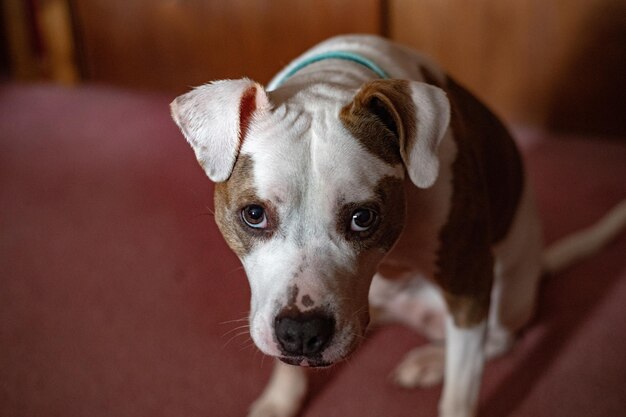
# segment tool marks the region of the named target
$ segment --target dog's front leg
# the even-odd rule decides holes
[[[272,375],[268,384],[261,396],[252,404],[248,417],[292,417],[297,414],[301,406],[307,391],[307,378],[306,369],[301,367],[288,365],[280,361],[276,360]]]
[[[439,407],[440,417],[470,417],[475,415],[485,359],[484,344],[486,335],[487,321],[484,320],[477,324],[467,327],[459,327],[452,318],[448,318],[446,325],[446,349],[445,372],[443,392]]]

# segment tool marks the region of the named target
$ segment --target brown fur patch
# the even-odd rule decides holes
[[[520,199],[523,182],[521,161],[511,137],[500,121],[482,104],[452,79],[448,79],[446,88],[452,107],[451,123],[457,147],[457,154],[453,166],[453,192],[449,217],[440,234],[441,245],[438,254],[438,273],[436,279],[443,289],[456,324],[460,326],[470,326],[478,323],[487,316],[492,283],[494,262],[491,247],[507,235]]]
[[[415,137],[416,122],[415,117],[415,107],[410,95],[408,81],[402,80],[373,80],[363,85],[350,104],[346,105],[340,112],[340,118],[346,127],[361,144],[370,152],[389,164],[394,165],[402,162],[402,157],[409,154],[414,141],[406,139]]]
[[[378,239],[378,245],[385,251],[389,251],[398,238],[404,227],[404,220],[406,213],[406,208],[403,181],[397,178],[391,177],[384,177],[378,183],[375,190],[375,194],[378,200],[382,202],[385,206],[384,215],[381,221],[381,233]]]
[[[309,295],[304,295],[302,298],[302,304],[306,307],[310,307],[314,305],[314,303],[312,299]]]
[[[215,208],[215,220],[225,240],[229,246],[238,256],[242,257],[251,250],[258,241],[269,238],[273,233],[273,226],[278,223],[276,211],[271,203],[259,199],[253,182],[253,162],[250,156],[241,155],[235,163],[232,174],[227,181],[215,184],[214,202]],[[264,230],[253,229],[244,224],[241,218],[241,210],[248,204],[258,204],[264,206],[268,220],[268,228]]]
[[[454,295],[444,290],[444,298],[449,309],[453,316],[455,323],[458,327],[467,328],[472,327],[484,320],[488,316],[489,304],[489,293],[480,294],[487,297],[485,298],[474,295]]]
[[[376,184],[374,201],[354,202],[346,204],[338,210],[337,225],[337,231],[356,246],[358,250],[365,251],[376,248],[386,251],[390,250],[400,234],[404,226],[405,209],[405,201],[403,185],[403,181],[394,177],[384,177]],[[377,223],[369,230],[365,232],[355,232],[350,229],[351,215],[356,209],[362,207],[369,208],[378,213]]]

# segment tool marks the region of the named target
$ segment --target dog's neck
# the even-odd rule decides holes
[[[385,79],[389,78],[388,73],[373,61],[360,54],[344,51],[330,51],[309,56],[299,62],[298,60],[284,70],[279,76],[272,80],[268,86],[268,90],[272,91],[278,88],[297,73],[307,67],[317,62],[329,60],[342,60],[356,63],[370,70],[381,78]]]
[[[294,62],[283,70],[268,84],[267,89],[271,96],[274,103],[279,104],[295,96],[300,95],[306,91],[316,95],[321,92],[326,96],[330,91],[332,96],[342,102],[347,102],[364,83],[370,80],[378,78],[390,78],[387,71],[371,60],[360,54],[344,51],[329,51],[302,58]]]

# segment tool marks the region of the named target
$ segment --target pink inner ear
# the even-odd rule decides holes
[[[256,109],[256,86],[252,86],[244,92],[241,99],[240,106],[240,122],[239,137],[240,145],[242,144],[245,137],[246,136],[253,113]]]

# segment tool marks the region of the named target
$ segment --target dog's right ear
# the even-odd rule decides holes
[[[443,89],[421,82],[393,79],[377,79],[365,83],[356,94],[352,102],[343,108],[341,117],[351,123],[364,113],[376,116],[398,139],[399,151],[411,181],[420,188],[428,188],[434,184],[439,174],[439,161],[438,152],[441,141],[449,127],[450,119],[450,103]]]
[[[215,81],[196,88],[189,92],[176,98],[170,105],[172,117],[193,149],[199,162],[211,180],[217,182],[226,181],[230,176],[241,146],[251,124],[257,118],[272,109],[263,86],[249,79]]]

